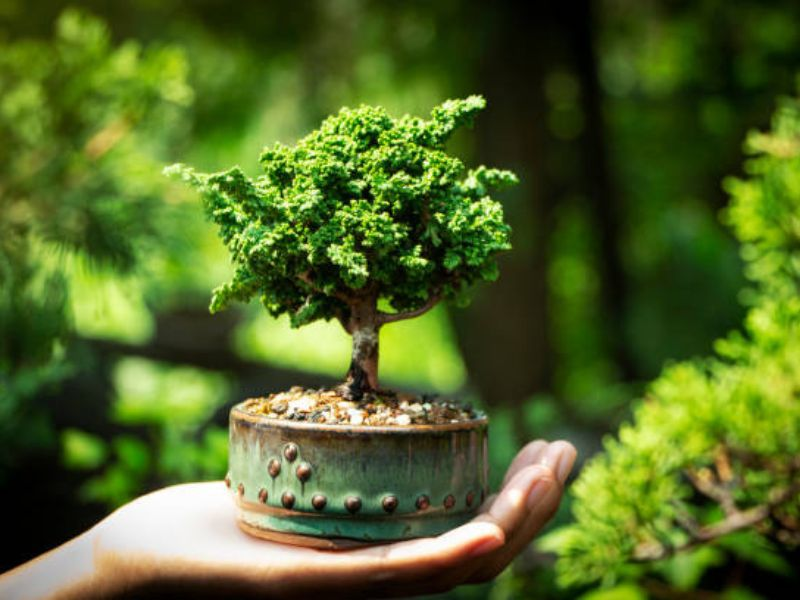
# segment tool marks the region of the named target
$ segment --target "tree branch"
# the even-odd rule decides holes
[[[707,468],[700,471],[687,470],[686,475],[694,487],[704,495],[718,503],[722,508],[726,515],[731,515],[738,512],[731,489],[727,486],[718,484],[714,482],[712,473]]]
[[[651,542],[639,545],[634,551],[632,559],[637,562],[646,562],[662,559],[740,530],[754,526],[770,516],[773,510],[800,493],[800,480],[785,488],[774,491],[769,501],[745,510],[736,510],[719,522],[699,528],[689,527],[684,527],[691,538],[681,545],[668,547],[658,542]]]
[[[326,295],[330,295],[348,304],[352,303],[352,298],[344,293],[338,291],[331,294],[318,287],[310,275],[308,271],[297,274],[297,278],[308,286],[314,292]]]
[[[394,313],[389,313],[378,311],[377,318],[378,324],[381,325],[402,320],[408,319],[419,316],[429,311],[438,303],[441,298],[440,293],[435,293],[429,297],[425,304],[419,308],[414,310]]]

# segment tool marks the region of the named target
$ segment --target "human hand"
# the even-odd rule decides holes
[[[540,440],[526,445],[511,463],[500,493],[488,498],[473,521],[439,536],[346,550],[333,551],[291,546],[252,538],[239,530],[235,523],[235,507],[223,482],[193,483],[169,487],[141,497],[119,509],[85,535],[90,539],[92,574],[73,584],[61,595],[85,598],[112,595],[146,596],[151,595],[292,598],[324,593],[326,599],[386,596],[404,596],[445,591],[461,584],[487,581],[499,574],[553,516],[561,500],[564,483],[575,460],[576,450],[565,441],[548,444]]]

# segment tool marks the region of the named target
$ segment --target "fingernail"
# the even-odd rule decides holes
[[[538,479],[533,484],[526,499],[526,505],[529,511],[531,510],[539,504],[549,489],[552,480],[549,481],[545,479]]]
[[[560,484],[564,484],[570,472],[575,459],[575,452],[572,446],[563,442],[555,442],[550,444],[540,460],[540,464],[550,468]]]
[[[470,557],[476,557],[481,556],[493,551],[503,545],[504,541],[503,539],[496,537],[490,537],[473,547],[470,552]]]

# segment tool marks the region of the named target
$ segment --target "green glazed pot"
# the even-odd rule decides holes
[[[462,524],[472,518],[488,492],[488,420],[484,416],[467,422],[440,425],[379,427],[324,424],[271,419],[246,412],[240,403],[230,411],[229,473],[226,479],[238,508],[238,523],[243,530],[259,537],[308,546],[335,547],[436,535]]]

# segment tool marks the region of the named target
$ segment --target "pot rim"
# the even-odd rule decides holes
[[[333,433],[354,434],[396,434],[401,435],[443,432],[476,430],[488,426],[489,419],[483,412],[477,417],[468,421],[429,425],[410,425],[406,426],[392,425],[379,426],[373,425],[358,425],[323,423],[277,419],[273,419],[261,414],[254,414],[247,411],[242,408],[246,400],[235,405],[231,409],[230,414],[231,420],[246,421],[256,424],[269,426],[278,429],[309,431],[321,431]]]

